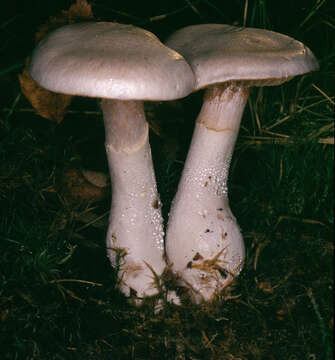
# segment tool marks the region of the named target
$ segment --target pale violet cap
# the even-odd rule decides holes
[[[99,22],[95,23],[81,23],[63,26],[51,33],[39,43],[33,53],[30,68],[30,73],[33,79],[41,86],[51,91],[59,93],[92,97],[109,98],[124,100],[168,100],[180,98],[189,94],[194,88],[194,75],[190,67],[183,57],[175,51],[163,45],[155,35],[147,31],[134,26],[109,22]]]
[[[167,46],[182,54],[191,66],[196,76],[196,90],[208,86],[232,81],[247,86],[253,86],[276,85],[286,81],[297,75],[303,74],[312,71],[318,70],[319,66],[317,61],[310,49],[300,42],[282,34],[262,29],[237,27],[220,24],[204,24],[185,27],[171,35],[166,42]]]

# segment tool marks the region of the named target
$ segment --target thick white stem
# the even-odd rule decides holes
[[[157,190],[148,136],[148,126],[145,120],[142,102],[125,102],[104,100],[102,104],[106,131],[106,151],[111,175],[112,189],[112,200],[107,238],[108,255],[113,265],[119,265],[120,290],[129,297],[131,289],[135,290],[138,297],[150,296],[158,292],[154,279],[154,274],[161,275],[166,265],[164,259],[164,244],[163,221],[161,214],[161,204]],[[126,108],[125,112],[119,110]]]
[[[202,109],[196,123],[192,140],[176,196],[173,201],[170,213],[166,238],[166,248],[168,260],[172,264],[172,268],[180,277],[182,284],[189,288],[192,298],[197,303],[210,300],[227,285],[240,273],[243,265],[245,254],[243,239],[236,221],[229,207],[227,183],[230,163],[243,112],[248,95],[248,90],[231,86],[224,88],[217,87],[207,91]]]

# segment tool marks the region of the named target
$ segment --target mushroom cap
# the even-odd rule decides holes
[[[186,96],[193,90],[195,81],[193,72],[183,57],[175,51],[163,45],[155,35],[147,31],[134,26],[109,22],[99,22],[95,23],[81,23],[64,26],[51,33],[39,43],[32,55],[30,70],[31,77],[45,88],[54,92],[75,95],[126,100],[170,100]]]
[[[191,66],[196,76],[196,89],[231,81],[247,86],[253,86],[276,85],[286,81],[297,75],[319,69],[318,63],[312,52],[302,43],[287,36],[267,30],[252,28],[243,28],[220,24],[203,24],[186,27],[176,32],[166,41],[166,45],[183,55]]]

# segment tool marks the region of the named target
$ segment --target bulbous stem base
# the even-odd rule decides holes
[[[157,190],[148,136],[148,126],[145,120],[143,107],[141,103],[111,101],[103,100],[103,107],[106,135],[106,151],[111,175],[112,189],[112,200],[107,237],[107,243],[108,255],[113,265],[119,267],[119,287],[126,296],[131,296],[131,290],[134,290],[139,298],[156,294],[158,290],[155,280],[162,274],[166,264],[164,258],[164,244],[163,221],[161,213],[161,204]]]
[[[207,91],[202,109],[196,123],[191,144],[177,192],[172,204],[167,230],[166,241],[166,250],[169,263],[180,278],[181,284],[187,287],[194,302],[198,303],[211,300],[239,274],[242,268],[245,256],[245,252],[243,240],[238,224],[229,207],[227,183],[230,163],[243,112],[248,96],[248,90],[232,87],[216,87]]]

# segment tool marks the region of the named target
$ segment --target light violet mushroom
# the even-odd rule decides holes
[[[179,276],[183,285],[189,288],[192,299],[197,303],[211,300],[241,272],[245,257],[244,243],[238,224],[230,209],[228,199],[227,179],[233,150],[250,87],[278,85],[296,76],[318,69],[318,63],[309,49],[301,43],[285,35],[265,30],[250,28],[241,28],[219,24],[206,24],[186,27],[176,32],[166,41],[166,45],[183,55],[190,65],[196,76],[196,90],[206,88],[202,109],[197,119],[191,144],[177,192],[171,207],[166,237],[166,246],[167,256],[172,268]]]
[[[122,292],[127,296],[131,295],[131,289],[135,291],[139,303],[143,297],[158,293],[154,278],[161,275],[166,265],[164,258],[164,237],[161,210],[161,204],[157,190],[148,136],[148,128],[143,107],[143,100],[170,100],[187,96],[194,88],[194,76],[190,67],[182,56],[162,44],[155,35],[145,30],[130,25],[102,22],[98,23],[84,23],[65,26],[56,30],[39,43],[32,56],[30,74],[42,87],[57,93],[103,98],[101,105],[104,118],[106,139],[105,143],[112,185],[112,200],[107,238],[108,255],[113,265],[119,265],[119,285]]]

